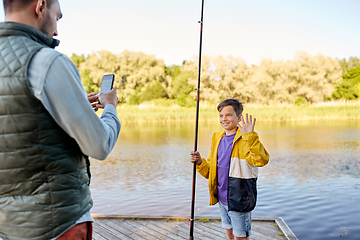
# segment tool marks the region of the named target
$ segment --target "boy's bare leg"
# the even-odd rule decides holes
[[[226,229],[226,233],[228,237],[229,240],[234,240],[233,230],[231,229]]]
[[[233,235],[233,230],[231,229],[226,229],[226,233],[229,239],[230,240],[250,240],[250,238],[248,237],[237,237]]]
[[[235,236],[234,240],[250,240],[250,238],[248,237],[237,237]]]

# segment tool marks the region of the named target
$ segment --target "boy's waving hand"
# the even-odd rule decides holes
[[[242,133],[248,133],[254,131],[254,127],[256,122],[256,118],[252,119],[252,115],[250,115],[250,120],[249,122],[248,113],[246,113],[246,120],[245,122],[244,118],[242,114],[241,117],[242,127],[239,123],[238,126],[239,128]]]

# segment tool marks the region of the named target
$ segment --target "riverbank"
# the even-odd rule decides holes
[[[248,105],[244,104],[244,113],[248,113],[257,118],[257,121],[273,122],[292,121],[326,120],[360,120],[360,102],[339,102],[337,103],[326,103],[314,105],[297,106],[293,105],[274,106]],[[124,123],[160,122],[193,122],[196,115],[196,108],[180,107],[176,105],[168,106],[159,106],[150,103],[136,106],[122,105],[117,107],[119,119]],[[199,121],[202,122],[210,121],[208,122],[218,121],[218,113],[215,105],[205,103],[200,106]]]

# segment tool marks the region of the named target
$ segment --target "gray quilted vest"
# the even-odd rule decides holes
[[[29,26],[17,23],[0,23],[0,238],[13,240],[24,239],[48,240],[59,235],[73,224],[93,206],[88,185],[89,181],[84,157],[77,143],[61,129],[31,91],[27,77],[27,71],[29,63],[35,53],[44,47],[54,47],[58,45],[58,41]]]

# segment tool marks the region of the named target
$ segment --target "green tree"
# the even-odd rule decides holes
[[[124,79],[123,84],[123,94],[127,97],[135,93],[136,89],[141,89],[140,90],[148,84],[156,81],[160,83],[165,90],[168,95],[170,90],[171,80],[171,76],[166,76],[165,71],[165,65],[162,59],[157,59],[152,55],[148,55],[144,53],[140,52],[132,52],[127,50],[120,54],[120,68],[118,74],[123,75]]]
[[[81,63],[86,62],[86,59],[84,55],[83,54],[81,55],[77,55],[73,53],[71,57],[70,58],[74,64],[75,64],[77,68],[79,68]]]
[[[86,67],[87,65],[87,58],[83,55],[85,54],[79,55],[77,55],[73,53],[71,57],[70,58],[71,60],[75,65],[78,69],[80,74],[81,80],[82,83],[87,93],[94,92],[98,92],[100,88],[100,86],[99,86],[93,82],[93,80],[91,77],[91,70]]]
[[[345,99],[350,100],[359,98],[360,94],[360,64],[355,67],[350,69],[345,73],[342,76],[343,80],[340,83],[335,85],[335,90],[332,95],[333,98],[338,99]]]
[[[268,59],[264,59],[258,67],[253,66],[249,71],[249,74],[244,84],[243,90],[243,94],[246,98],[245,97],[246,102],[259,103],[266,104],[277,103],[292,102],[292,97],[288,90],[289,86],[288,79],[289,81],[288,70],[288,63],[281,61],[272,61]]]
[[[175,98],[178,105],[181,106],[185,106],[190,107],[195,105],[196,103],[195,99],[192,95],[191,97],[191,92],[193,92],[195,87],[189,84],[188,81],[193,75],[192,73],[183,71],[178,74],[172,81],[172,94],[173,98]]]
[[[90,75],[91,71],[90,70],[85,68],[85,69],[80,70],[80,74],[82,83],[87,93],[96,92],[100,91],[100,87],[96,84],[93,81]]]
[[[146,85],[145,89],[141,92],[140,97],[140,101],[142,102],[152,100],[152,99],[167,98],[168,96],[165,89],[161,84],[160,82],[156,81]]]
[[[293,59],[286,62],[264,59],[259,66],[253,65],[249,67],[242,59],[229,56],[225,57],[221,56],[211,57],[205,55],[202,57],[201,82],[200,96],[202,100],[214,102],[218,102],[226,98],[237,98],[241,101],[251,103],[269,104],[276,103],[291,103],[300,104],[313,103],[326,100],[331,97],[351,99],[358,98],[360,91],[360,85],[357,79],[357,70],[348,69],[341,82],[342,69],[341,61],[320,55],[312,56],[304,52],[298,52]],[[86,57],[73,54],[71,58],[79,70],[86,92],[99,91],[101,81],[103,74],[115,73],[115,81],[114,85],[118,90],[117,94],[121,102],[127,102],[131,104],[137,104],[141,102],[159,98],[166,98],[175,99],[180,106],[191,106],[195,104],[196,93],[193,89],[197,87],[198,63],[198,57],[183,62],[183,66],[174,65],[166,66],[162,60],[141,52],[125,51],[117,55],[104,50],[90,54]],[[350,58],[346,66],[357,64],[358,58]]]
[[[208,56],[204,55],[202,58],[201,75],[200,79],[201,85],[200,83],[201,89],[200,96],[202,100],[208,100],[216,102],[220,101],[219,96],[217,89],[219,82],[215,80],[214,69],[212,65],[212,59]],[[188,80],[189,85],[194,86],[198,86],[198,58],[197,56],[190,60],[184,62],[183,71],[192,73],[190,78]],[[196,97],[196,92],[194,90],[190,95],[195,99]]]
[[[350,57],[349,60],[347,60],[344,58],[340,60],[339,61],[341,67],[343,71],[343,73],[346,73],[349,69],[354,68],[359,65],[360,65],[360,59],[357,57]]]
[[[177,77],[177,74],[178,76],[181,72],[181,66],[177,65],[173,65],[171,66],[165,66],[165,74],[171,76],[173,78]]]
[[[187,72],[183,71],[185,72],[181,72],[171,81],[173,82],[172,87],[172,94],[173,98],[177,98],[180,95],[187,95],[191,93],[194,89],[194,86],[193,86],[188,83],[188,79],[192,77],[193,74],[189,72]]]
[[[128,101],[130,96],[132,96],[132,102],[138,102],[134,100],[134,96],[140,97],[139,93],[146,84],[158,81],[163,87],[168,95],[171,90],[171,76],[167,76],[165,73],[165,65],[162,59],[157,59],[152,55],[148,55],[141,52],[137,52],[125,51],[118,55],[112,53],[108,51],[103,50],[89,54],[87,58],[80,56],[73,56],[72,60],[78,66],[86,91],[98,91],[100,87],[102,76],[110,73],[115,74],[115,79],[114,86],[118,89],[117,94],[120,101],[124,102]]]
[[[305,52],[297,52],[293,61],[289,61],[288,74],[288,90],[294,98],[294,102],[299,97],[305,98],[307,102],[312,103],[320,102],[330,98],[334,90],[334,84],[341,82],[341,68],[338,60],[328,57],[326,57],[320,54],[313,56],[310,55]]]
[[[72,55],[70,58],[74,64],[75,64],[79,71],[82,83],[86,92],[88,93],[92,92],[96,92],[99,91],[99,86],[93,82],[93,81],[90,75],[91,72],[90,69],[86,68],[86,65],[87,59],[83,54],[81,55],[72,54]]]
[[[246,89],[246,82],[249,76],[249,69],[244,60],[230,56],[226,58],[222,58],[218,56],[214,59],[213,63],[215,67],[215,79],[219,79],[219,84],[217,90],[220,100],[228,98],[237,98],[241,101],[249,102],[249,97],[248,93]]]

